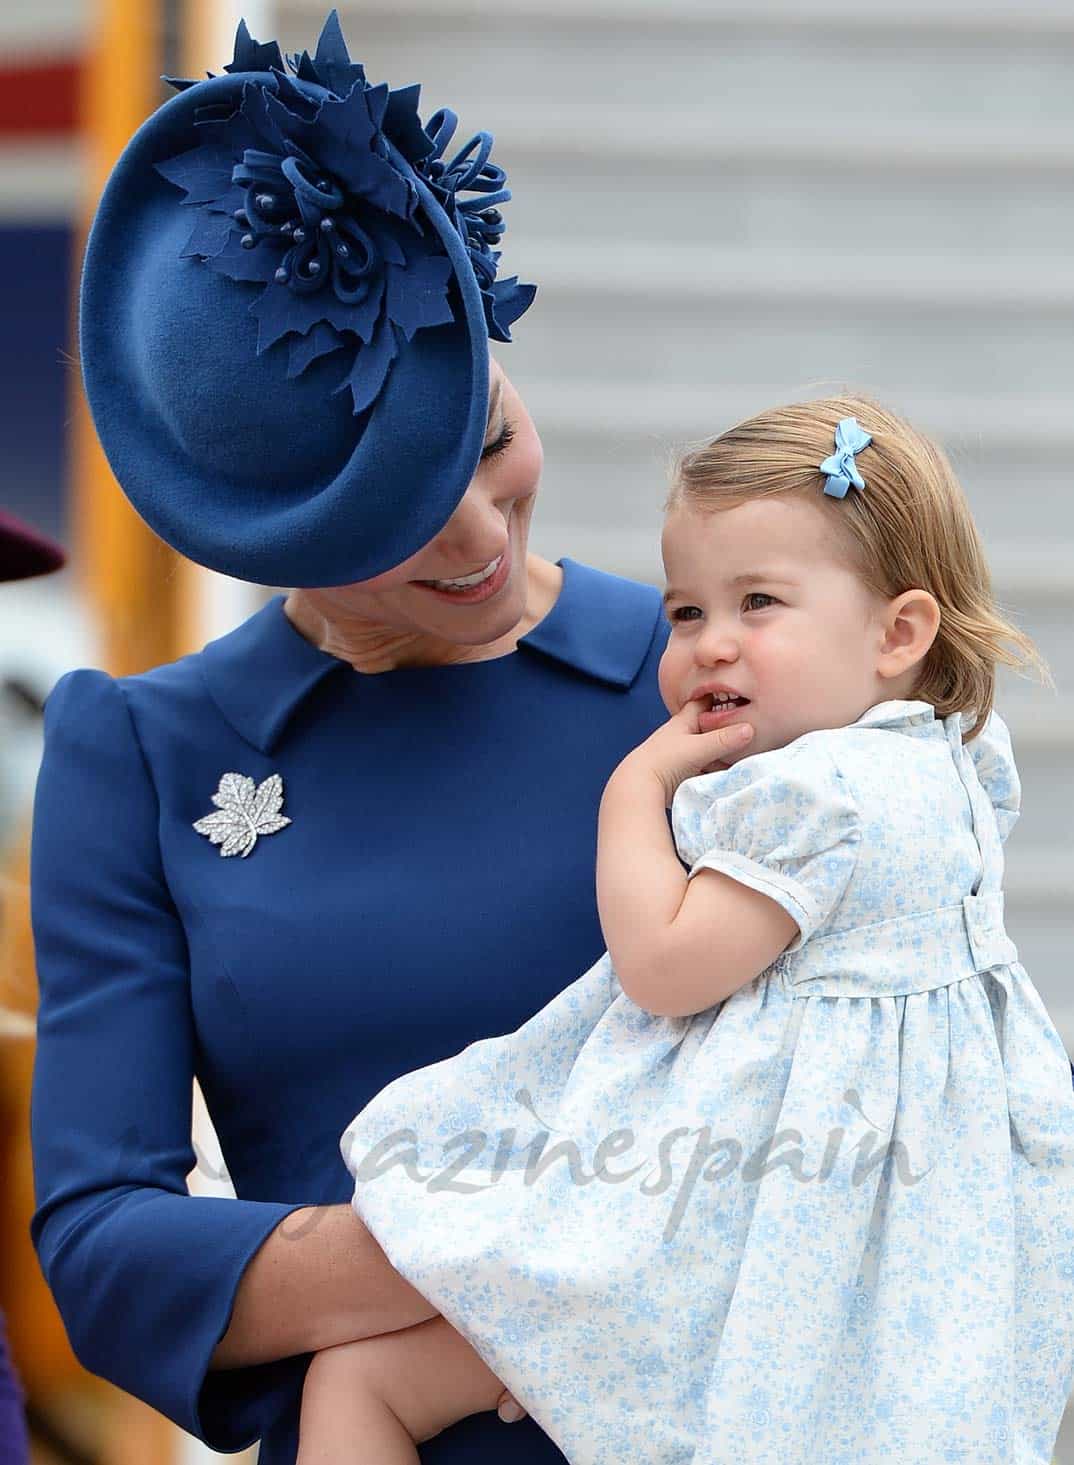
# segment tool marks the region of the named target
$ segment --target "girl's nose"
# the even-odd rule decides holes
[[[709,626],[695,642],[695,657],[702,665],[714,665],[718,663],[732,663],[737,660],[739,653],[739,646],[737,638],[727,630],[714,626]]]

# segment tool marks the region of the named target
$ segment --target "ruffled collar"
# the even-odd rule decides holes
[[[870,708],[850,726],[855,727],[910,727],[935,723],[942,728],[942,725],[936,717],[933,705],[920,700],[888,700],[876,704]]]

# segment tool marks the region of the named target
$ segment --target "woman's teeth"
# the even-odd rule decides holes
[[[503,558],[502,554],[483,569],[471,575],[454,579],[434,579],[423,582],[444,589],[465,589],[480,583],[489,578],[496,572]]]

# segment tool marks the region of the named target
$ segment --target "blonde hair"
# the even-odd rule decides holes
[[[1030,638],[1002,615],[993,597],[989,568],[964,492],[943,449],[870,397],[849,394],[778,407],[755,415],[708,442],[682,451],[675,463],[665,511],[681,506],[716,512],[752,498],[780,494],[806,497],[833,520],[833,542],[842,547],[842,557],[872,591],[888,600],[910,589],[928,590],[940,607],[940,626],[924,660],[912,696],[933,705],[938,717],[967,712],[976,720],[962,739],[966,743],[981,731],[993,707],[997,662],[1021,671],[1030,668],[1045,685],[1054,686],[1049,670]],[[864,493],[851,486],[843,500],[824,493],[819,463],[833,453],[837,422],[852,415],[874,441],[854,456],[866,485]]]

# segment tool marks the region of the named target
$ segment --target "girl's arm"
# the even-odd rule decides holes
[[[765,970],[799,932],[796,922],[777,902],[717,871],[705,870],[689,881],[674,846],[665,813],[680,782],[720,765],[719,760],[748,741],[740,724],[703,734],[697,730],[698,703],[689,703],[619,764],[606,786],[598,815],[597,900],[604,938],[623,991],[640,1006],[659,1016],[687,1016],[707,1009]]]

